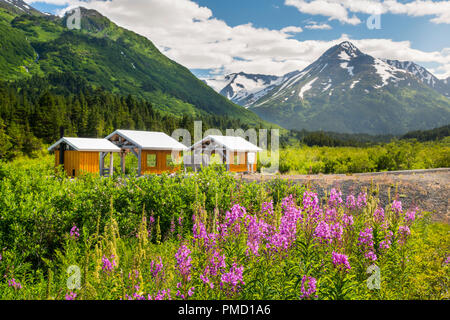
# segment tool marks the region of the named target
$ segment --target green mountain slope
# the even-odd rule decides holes
[[[197,115],[211,114],[231,117],[250,124],[261,124],[261,120],[256,114],[227,100],[194,76],[188,69],[164,56],[148,39],[116,25],[95,11],[81,9],[82,17],[81,30],[70,30],[65,27],[65,18],[25,14],[20,16],[15,12],[7,11],[3,8],[0,12],[0,42],[2,50],[0,54],[0,80],[18,80],[36,75],[41,76],[57,72],[74,72],[95,87],[102,88],[116,94],[126,95],[131,94],[150,101],[157,110],[178,115],[184,114]]]

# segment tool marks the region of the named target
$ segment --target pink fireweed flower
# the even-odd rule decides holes
[[[148,236],[150,239],[152,236],[152,232],[155,221],[155,218],[152,216],[150,216],[149,221]]]
[[[367,204],[367,194],[362,192],[360,193],[359,194],[357,200],[357,207],[360,209],[366,206]]]
[[[157,257],[159,258],[159,263],[156,263],[156,262],[152,260],[150,264],[150,271],[153,278],[158,278],[160,279],[165,276],[164,275],[163,269],[163,265],[161,257]]]
[[[21,283],[15,280],[17,279],[13,278],[9,280],[8,281],[8,285],[9,287],[13,287],[16,290],[22,289],[22,285],[20,284]]]
[[[184,282],[186,282],[190,281],[191,277],[191,275],[192,259],[190,255],[191,251],[188,249],[186,245],[182,245],[178,250],[176,254],[175,253],[176,263],[176,268],[179,273],[181,276]]]
[[[231,209],[231,210],[226,212],[225,220],[227,225],[230,226],[240,219],[243,218],[246,213],[246,208],[239,205],[240,204],[235,204]]]
[[[396,213],[397,216],[401,214],[402,212],[402,205],[401,201],[394,200],[391,206],[392,211],[395,213]]]
[[[271,202],[264,202],[262,206],[261,214],[266,218],[272,217],[273,215],[273,201],[269,201]]]
[[[377,208],[374,213],[374,218],[375,222],[380,223],[384,221],[385,217],[384,213],[384,209],[382,208]]]
[[[444,264],[448,265],[450,262],[450,256],[448,256],[444,262]]]
[[[243,280],[243,272],[244,268],[243,266],[239,267],[237,267],[236,263],[233,263],[233,265],[228,273],[226,273],[222,274],[221,279],[220,285],[221,289],[225,292],[230,296],[236,293],[240,290],[241,286],[246,284]]]
[[[343,201],[341,197],[342,195],[342,193],[334,188],[330,190],[330,197],[328,201],[328,205],[332,207],[337,207],[343,203]]]
[[[346,202],[346,208],[352,210],[354,210],[356,207],[356,200],[354,196],[355,195],[349,195],[348,197],[347,195]]]
[[[408,237],[411,233],[410,228],[407,226],[400,226],[399,229],[399,237],[398,241],[399,245],[404,245],[406,242]]]
[[[372,261],[376,261],[377,260],[377,256],[374,252],[373,233],[373,229],[371,228],[366,228],[366,229],[360,232],[358,240],[358,246],[360,246],[361,250],[364,254],[365,258]]]
[[[109,259],[105,256],[102,257],[102,261],[103,265],[102,266],[102,270],[107,273],[108,273],[114,270],[117,265],[116,264],[115,258],[114,255],[111,255],[110,259]]]
[[[172,300],[170,293],[170,289],[166,289],[158,291],[158,293],[153,296],[149,295],[147,297],[148,300],[159,300],[157,301],[166,300]]]
[[[348,272],[351,268],[350,263],[349,265],[348,257],[344,254],[340,254],[333,251],[332,254],[332,260],[333,264],[338,270]]]
[[[70,233],[70,237],[71,237],[76,240],[80,237],[78,236],[80,236],[78,227],[75,225],[71,228]]]
[[[301,293],[300,297],[301,299],[305,299],[309,298],[315,294],[316,292],[316,280],[315,278],[304,275],[302,278],[301,289]]]
[[[344,213],[342,219],[343,224],[344,228],[347,228],[353,225],[354,224],[354,220],[352,215],[348,215]]]
[[[343,231],[343,227],[340,223],[337,223],[330,225],[331,238],[336,240],[337,241],[343,240],[342,239]]]
[[[76,299],[77,295],[77,294],[73,292],[69,292],[69,293],[65,295],[65,300],[67,300],[71,301]]]
[[[408,210],[405,214],[404,219],[407,224],[412,224],[412,222],[414,222],[416,218],[416,210]]]
[[[284,250],[291,246],[291,244],[295,241],[297,230],[297,224],[300,219],[301,221],[301,211],[295,205],[292,195],[282,200],[282,211],[283,215],[280,222],[279,231],[280,235],[285,239],[283,246]]]
[[[390,240],[384,240],[380,242],[379,246],[380,250],[384,250],[382,249],[386,250],[390,248],[391,242]]]
[[[318,204],[319,202],[317,194],[312,192],[306,191],[305,191],[303,195],[303,205],[304,209],[310,212],[313,212],[318,210],[319,208]]]
[[[328,244],[332,242],[331,236],[331,232],[330,227],[326,222],[322,221],[320,221],[315,230],[314,235],[319,241],[321,243],[328,243]]]
[[[385,240],[381,241],[379,245],[379,249],[381,250],[385,250],[389,249],[392,243],[393,233],[393,232],[389,230],[386,234],[385,236]]]

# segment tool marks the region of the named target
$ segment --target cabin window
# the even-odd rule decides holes
[[[173,167],[175,164],[172,158],[172,154],[170,153],[171,154],[167,154],[166,157],[166,167]]]
[[[147,154],[147,167],[154,168],[152,167],[156,167],[156,154]]]

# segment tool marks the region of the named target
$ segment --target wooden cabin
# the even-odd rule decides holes
[[[138,175],[153,173],[158,174],[165,172],[173,173],[181,169],[181,152],[188,148],[173,138],[162,132],[136,131],[130,130],[117,130],[105,138],[121,149],[120,155],[122,172],[125,172],[125,155],[130,152],[136,156],[138,160]]]
[[[195,158],[199,158],[200,154],[202,158],[207,157],[211,158],[212,155],[217,154],[221,159],[223,164],[226,165],[228,171],[233,172],[256,172],[257,153],[263,150],[240,136],[226,136],[210,135],[199,141],[189,148],[193,152],[193,156],[186,156],[192,159],[186,159],[185,162],[194,163],[194,165],[200,165],[195,163]],[[203,160],[204,163],[209,163],[210,161]]]
[[[104,158],[108,153],[111,155],[110,166],[107,172],[111,177],[113,173],[113,158],[112,154],[115,152],[120,152],[120,149],[109,141],[105,139],[77,138],[64,137],[48,148],[48,152],[55,152],[55,167],[62,165],[68,176],[76,177],[84,173],[91,173],[103,175],[105,174]]]

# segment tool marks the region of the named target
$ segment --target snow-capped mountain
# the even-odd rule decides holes
[[[450,97],[450,86],[447,82],[447,79],[441,80],[434,76],[433,74],[423,67],[415,63],[410,61],[406,61],[392,60],[387,59],[383,60],[390,65],[403,70],[407,71],[412,74],[416,77],[424,84],[434,89],[439,92],[445,96]]]
[[[42,13],[28,5],[22,0],[0,0],[0,8],[5,8],[18,14],[27,14],[38,15],[42,15]]]
[[[237,104],[247,107],[260,98],[265,95],[266,92],[283,81],[283,77],[279,77],[270,75],[253,74],[249,74],[242,72],[238,73],[233,73],[225,76],[209,79],[205,79],[205,82],[212,87],[218,92]]]
[[[362,52],[350,42],[346,41],[329,49],[317,60],[302,71],[296,71],[274,80],[273,84],[265,87],[259,91],[252,91],[253,100],[245,102],[250,109],[266,120],[273,122],[290,129],[325,130],[355,133],[402,133],[410,130],[425,129],[448,124],[450,120],[450,100],[445,97],[444,83],[420,66],[376,58]]]

